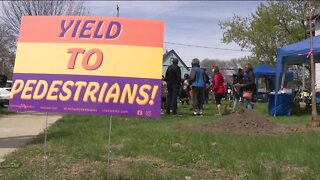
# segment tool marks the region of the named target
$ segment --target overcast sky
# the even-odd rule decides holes
[[[221,42],[223,32],[218,25],[219,20],[224,21],[232,18],[234,14],[242,16],[248,16],[250,13],[255,11],[261,1],[86,1],[91,16],[116,16],[116,5],[119,4],[120,10],[120,17],[149,19],[156,20],[163,20],[165,24],[164,42],[169,42],[196,45],[211,47],[235,49],[241,50],[241,48],[235,44],[225,44]],[[217,58],[223,60],[229,60],[233,58],[239,58],[250,54],[250,52],[229,51],[212,49],[205,48],[189,47],[164,43],[164,50],[169,50],[174,49],[185,62],[190,63],[192,59],[196,57],[201,60],[205,58]]]

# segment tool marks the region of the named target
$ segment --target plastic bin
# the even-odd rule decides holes
[[[277,99],[277,103],[275,106],[275,94],[271,94],[270,92],[269,96],[268,111],[268,112],[270,116],[275,116],[273,115],[280,116],[287,116],[291,115],[293,102],[293,94],[278,94]]]

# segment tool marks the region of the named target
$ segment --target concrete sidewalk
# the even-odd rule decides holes
[[[0,117],[0,162],[4,161],[4,156],[14,151],[18,148],[24,145],[35,137],[39,134],[44,131],[45,127],[45,123],[46,115],[45,113],[39,113],[31,112],[29,113],[21,113],[10,115],[4,115]],[[48,127],[62,117],[61,115],[48,114]]]

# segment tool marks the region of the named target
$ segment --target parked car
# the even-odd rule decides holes
[[[8,80],[5,86],[4,87],[0,87],[0,107],[4,107],[4,105],[8,105],[9,103],[11,89],[12,85],[12,81]]]

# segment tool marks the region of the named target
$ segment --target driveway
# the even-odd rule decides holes
[[[39,134],[44,131],[45,127],[46,113],[27,112],[29,113],[19,113],[11,115],[4,115],[0,117],[0,162],[4,161],[4,156],[14,151],[20,147],[24,145],[35,137]],[[52,114],[48,114],[48,127],[62,117],[62,115]]]

